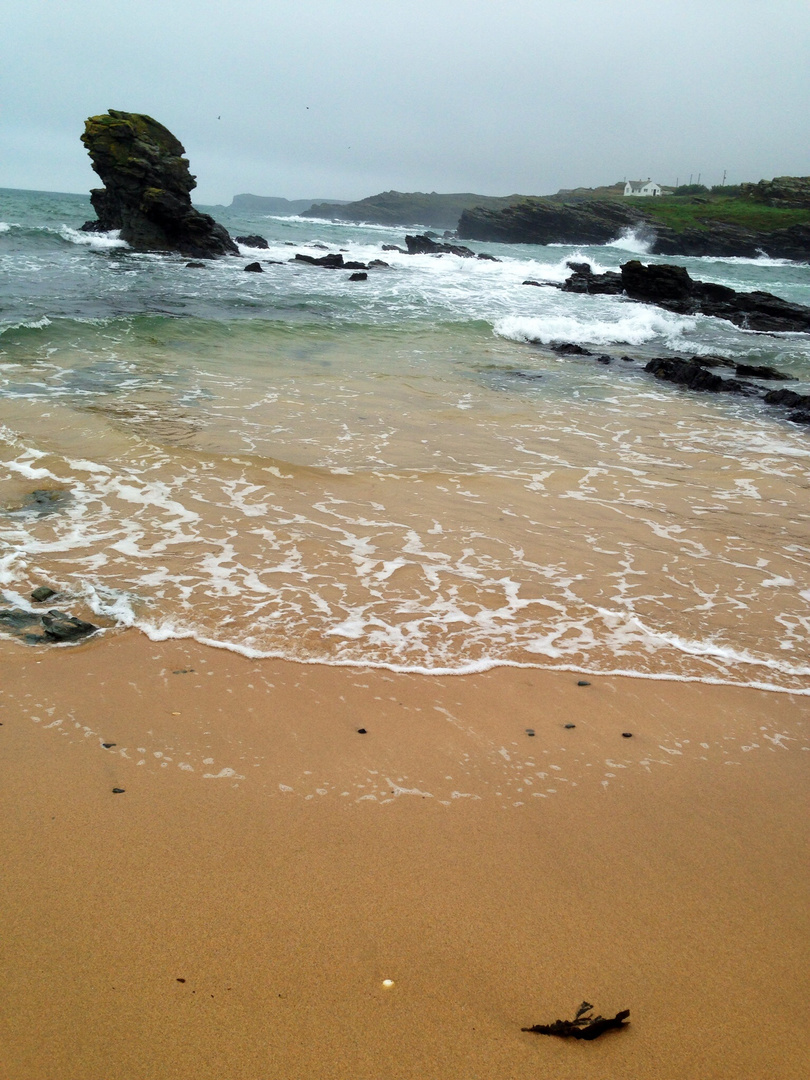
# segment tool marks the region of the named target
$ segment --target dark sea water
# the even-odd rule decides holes
[[[676,315],[615,297],[589,297],[522,285],[525,279],[561,283],[571,257],[610,270],[644,250],[632,237],[599,247],[472,245],[502,262],[383,253],[382,244],[403,242],[405,230],[214,212],[232,234],[260,233],[271,245],[191,269],[182,257],[134,254],[114,236],[78,232],[92,211],[85,196],[0,190],[0,588],[4,601],[22,605],[34,585],[46,583],[66,594],[62,606],[110,626],[135,626],[154,639],[186,636],[253,655],[430,672],[462,672],[509,664],[727,682],[810,693],[810,433],[756,399],[692,393],[659,383],[642,369],[649,357],[701,354],[778,367],[797,378],[790,388],[810,393],[810,338],[750,333],[714,319]],[[810,266],[763,259],[677,259],[694,277],[810,303]],[[354,284],[349,273],[290,263],[296,251],[317,256],[327,249],[362,262],[381,258],[391,265]],[[587,356],[557,356],[548,345],[571,341],[614,357],[609,366]],[[49,514],[31,506],[30,493],[43,488],[63,492]],[[263,260],[264,274],[244,273],[245,264]]]

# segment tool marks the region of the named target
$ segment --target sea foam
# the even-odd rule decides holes
[[[586,318],[587,313],[568,315],[555,312],[536,316],[507,316],[494,324],[494,333],[509,340],[547,344],[559,341],[607,346],[613,344],[641,345],[659,338],[674,348],[683,342],[684,333],[694,328],[694,317],[675,315],[645,306],[622,304],[616,318]]]

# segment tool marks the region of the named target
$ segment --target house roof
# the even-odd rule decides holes
[[[629,181],[628,182],[632,190],[637,190],[641,189],[649,184],[653,184],[655,186],[661,186],[656,183],[649,179],[645,180],[641,180]]]

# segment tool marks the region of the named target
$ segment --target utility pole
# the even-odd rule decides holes
[[[722,186],[725,186],[727,172],[724,168],[723,173]]]
[[[701,178],[701,173],[698,173],[697,183],[699,186]]]

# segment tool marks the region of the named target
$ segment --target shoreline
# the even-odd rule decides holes
[[[39,651],[0,641],[2,785],[6,827],[4,1074],[11,1080],[85,1080],[89,1075],[248,1078],[509,1077],[612,1075],[649,1080],[802,1078],[810,1039],[792,1018],[807,989],[810,931],[805,794],[810,745],[807,697],[726,686],[509,668],[462,676],[429,676],[248,658],[188,641],[155,642],[131,630],[73,648]],[[604,1016],[629,1007],[630,1028],[586,1044],[522,1033],[520,1027],[571,1017],[584,997]]]

